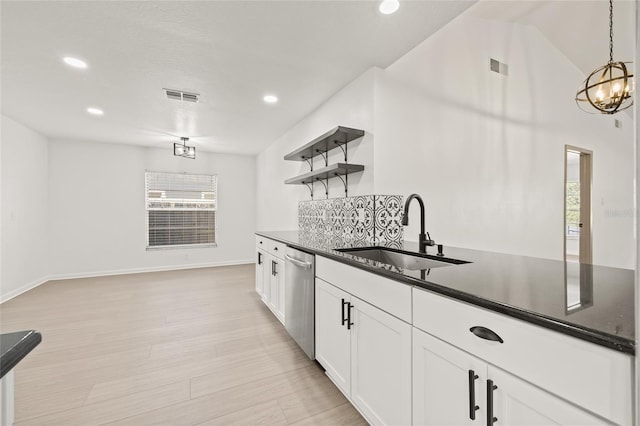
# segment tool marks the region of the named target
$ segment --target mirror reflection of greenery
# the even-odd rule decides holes
[[[565,219],[566,229],[566,235],[579,235],[580,211],[580,183],[576,181],[566,183],[566,210],[565,208],[566,215]]]

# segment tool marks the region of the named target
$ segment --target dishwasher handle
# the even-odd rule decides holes
[[[295,265],[304,269],[311,269],[312,265],[312,263],[308,262],[304,262],[297,259],[291,257],[287,254],[285,254],[285,259],[289,262],[293,263]]]

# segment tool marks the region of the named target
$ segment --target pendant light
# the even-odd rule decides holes
[[[174,143],[174,156],[179,156],[191,159],[195,159],[196,154],[196,150],[195,146],[187,146],[185,143],[189,141],[189,137],[181,137],[182,144],[178,143]]]
[[[591,113],[614,114],[629,108],[633,105],[632,93],[634,89],[633,76],[630,72],[631,62],[613,62],[613,0],[609,0],[609,62],[593,71],[581,85],[575,97],[576,103],[583,111]]]

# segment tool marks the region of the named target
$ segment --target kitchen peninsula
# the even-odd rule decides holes
[[[428,409],[429,399],[435,396],[428,393],[429,373],[420,360],[432,355],[438,347],[444,345],[437,358],[451,360],[463,354],[481,363],[482,367],[464,367],[489,383],[497,383],[496,412],[502,410],[502,417],[510,415],[504,406],[528,395],[509,395],[514,388],[506,389],[498,384],[521,379],[533,384],[532,399],[553,407],[562,399],[567,406],[543,410],[546,419],[559,419],[563,422],[597,423],[606,420],[624,424],[631,421],[634,339],[633,270],[580,264],[578,277],[566,279],[565,262],[443,246],[444,260],[453,259],[468,262],[424,270],[408,270],[334,250],[350,246],[346,241],[338,247],[335,240],[323,240],[298,231],[257,232],[262,237],[316,254],[316,357],[330,377],[369,421],[374,423],[408,419],[412,409],[414,423],[433,422],[433,407]],[[368,303],[408,329],[407,354],[413,353],[413,365],[403,385],[407,395],[413,394],[413,402],[402,417],[384,417],[392,412],[371,410],[369,401],[359,404],[352,375],[350,392],[341,386],[331,363],[322,360],[320,337],[322,321],[319,317],[319,293],[324,288],[345,293],[340,297],[359,300],[348,306]],[[383,306],[388,301],[367,299],[367,285],[376,286],[380,283],[398,291],[398,308]],[[492,393],[478,382],[480,405],[483,416],[494,410]],[[497,332],[500,343],[477,333],[475,327]],[[418,252],[417,244],[405,241],[400,249]],[[435,248],[429,248],[426,253],[437,260]],[[402,342],[387,342],[388,346],[402,347]],[[444,395],[448,385],[440,383]],[[492,399],[490,411],[487,398]]]

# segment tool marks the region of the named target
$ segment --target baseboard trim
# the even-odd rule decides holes
[[[50,276],[46,276],[37,279],[19,288],[9,292],[5,295],[0,295],[0,304],[4,303],[32,289],[37,287],[50,280]]]
[[[211,267],[230,266],[254,263],[256,261],[252,259],[243,259],[245,260],[240,260],[216,262],[212,262],[196,264],[174,265],[153,267],[137,268],[123,269],[103,271],[87,272],[67,274],[58,274],[49,276],[49,280],[56,280],[82,278],[88,278],[105,276],[157,272],[180,270],[206,268]]]
[[[37,279],[28,284],[10,292],[0,298],[0,304],[12,299],[49,281],[57,280],[83,278],[88,278],[115,275],[121,275],[142,273],[171,271],[178,270],[194,269],[250,264],[255,263],[254,259],[246,259],[242,260],[215,262],[197,264],[165,266],[141,268],[122,269],[116,270],[63,274],[51,275]]]

